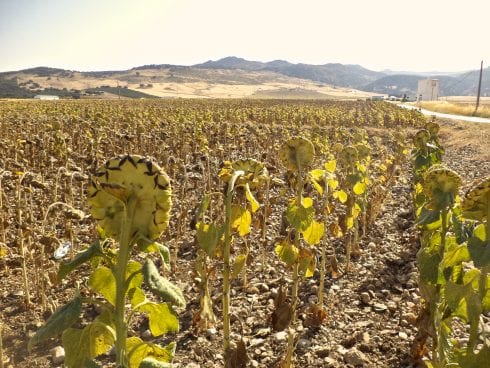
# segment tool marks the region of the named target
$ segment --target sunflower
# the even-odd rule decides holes
[[[132,214],[132,225],[131,234],[139,233],[140,235],[153,240],[159,237],[168,225],[170,216],[171,203],[171,192],[170,179],[160,167],[148,158],[137,155],[125,155],[108,160],[96,173],[92,178],[88,191],[88,202],[91,213],[107,236],[119,239],[123,223],[127,210],[129,201],[134,201],[134,214]]]

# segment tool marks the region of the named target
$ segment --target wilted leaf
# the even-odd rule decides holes
[[[151,259],[147,258],[143,267],[143,274],[145,283],[147,284],[150,290],[165,301],[170,303],[184,308],[186,304],[185,299],[181,290],[167,279],[165,277],[161,276]]]
[[[46,322],[35,334],[29,341],[28,346],[29,352],[37,344],[60,334],[65,330],[73,325],[79,318],[81,313],[82,301],[81,297],[77,296],[71,301],[57,310],[50,316]]]
[[[299,253],[299,251],[297,247],[290,243],[285,240],[281,241],[283,242],[276,243],[275,252],[281,260],[287,264],[288,266],[292,266],[296,261],[298,257]]]
[[[102,249],[98,240],[97,241],[90,246],[90,247],[83,251],[78,253],[71,261],[65,261],[61,262],[57,275],[57,281],[59,282],[69,273],[81,265],[89,261],[93,258],[103,255]]]
[[[252,212],[254,213],[260,208],[260,204],[259,203],[255,198],[252,193],[248,184],[248,182],[245,186],[245,190],[246,198],[249,202],[251,206]]]
[[[316,258],[313,252],[312,252],[308,249],[301,249],[299,255],[299,272],[303,274],[305,278],[308,278],[313,276],[316,266]]]
[[[231,276],[232,278],[236,278],[238,276],[245,266],[248,255],[249,254],[241,254],[236,257],[232,266]]]
[[[198,242],[200,246],[206,253],[209,257],[213,257],[215,253],[216,246],[217,246],[223,234],[223,227],[217,226],[213,223],[207,224],[199,221],[196,225],[196,235]]]

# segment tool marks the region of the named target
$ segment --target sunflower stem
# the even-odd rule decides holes
[[[229,351],[230,347],[230,282],[230,258],[231,236],[231,223],[232,201],[235,183],[239,176],[244,175],[243,171],[239,170],[234,172],[228,184],[227,192],[225,198],[225,229],[224,238],[223,261],[223,293],[222,297],[223,311],[223,345],[225,360],[225,366],[228,366],[228,362],[230,357]]]
[[[125,214],[123,218],[122,227],[119,241],[120,245],[117,262],[114,269],[114,273],[116,284],[115,316],[116,338],[116,367],[128,367],[125,351],[126,347],[127,325],[125,316],[126,276],[126,269],[130,254],[132,245],[131,243],[133,222],[137,201],[136,196],[130,196],[125,206]]]

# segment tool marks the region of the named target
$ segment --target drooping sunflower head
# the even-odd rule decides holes
[[[432,122],[428,122],[425,128],[430,134],[430,136],[435,137],[436,137],[439,132],[440,128],[440,126],[438,123],[431,121]]]
[[[348,167],[352,166],[358,161],[359,157],[356,147],[352,146],[345,146],[341,152],[339,154],[339,161],[343,166]]]
[[[228,183],[234,172],[238,171],[242,171],[245,173],[239,177],[234,185],[249,184],[250,189],[254,189],[258,187],[267,180],[268,176],[269,178],[267,167],[262,163],[253,159],[241,159],[233,162],[225,161],[221,170],[219,174],[220,179],[227,183]]]
[[[279,151],[279,155],[283,163],[289,170],[294,171],[298,171],[301,167],[301,169],[305,169],[311,165],[313,161],[315,154],[315,150],[312,142],[305,138],[299,137],[290,139],[286,142],[282,146]]]
[[[359,143],[355,145],[358,155],[358,158],[362,160],[366,160],[369,157],[371,149],[370,148],[368,144],[364,143]]]
[[[424,177],[424,191],[430,201],[431,207],[438,209],[442,209],[452,205],[462,183],[460,176],[454,171],[442,165],[433,165],[426,173]]]
[[[464,198],[461,205],[462,207],[462,214],[465,218],[474,220],[479,221],[490,221],[488,215],[490,204],[490,175],[489,175],[471,188],[469,189]]]
[[[118,240],[126,213],[127,205],[131,200],[134,205],[134,214],[127,214],[132,216],[132,224],[131,235],[137,233],[152,240],[158,238],[168,225],[170,217],[171,203],[171,192],[170,179],[162,169],[148,158],[137,155],[125,155],[108,160],[96,173],[92,178],[88,191],[88,202],[91,214],[96,219],[106,235]]]
[[[421,129],[423,130],[420,130],[415,134],[413,138],[413,142],[416,147],[420,149],[425,147],[430,138],[430,132],[425,129]]]

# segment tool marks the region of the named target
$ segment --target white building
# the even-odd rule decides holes
[[[418,81],[417,96],[417,101],[430,101],[437,100],[439,96],[439,79],[432,79],[428,78],[426,79]]]
[[[35,97],[34,95],[34,99],[45,100],[59,100],[59,96],[51,95],[36,95]]]

